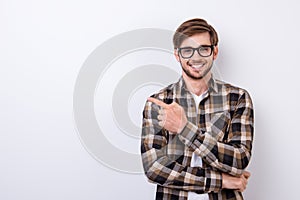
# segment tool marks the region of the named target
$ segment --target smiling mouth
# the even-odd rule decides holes
[[[187,64],[191,67],[197,69],[203,68],[202,67],[206,64],[202,62],[200,63],[194,63],[188,62]]]

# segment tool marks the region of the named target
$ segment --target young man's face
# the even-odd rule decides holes
[[[184,58],[176,49],[174,53],[176,58],[180,63],[182,67],[183,71],[183,75],[185,75],[193,79],[201,79],[210,73],[211,67],[212,69],[213,62],[216,58],[218,53],[218,48],[215,46],[210,56],[206,57],[200,56],[198,52],[199,51],[194,51],[194,52],[193,56],[189,58]],[[205,33],[199,33],[192,36],[184,40],[181,45],[180,48],[189,47],[197,48],[201,46],[211,45],[210,38],[210,36],[208,32],[203,32]]]

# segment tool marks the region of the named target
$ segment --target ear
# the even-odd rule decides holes
[[[179,53],[178,55],[178,50],[176,49],[174,49],[174,54],[177,61],[180,62]]]
[[[213,52],[213,60],[215,60],[217,58],[218,54],[218,46],[215,46]]]

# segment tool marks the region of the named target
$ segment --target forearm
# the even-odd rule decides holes
[[[240,97],[240,98],[232,116],[232,118],[221,115],[220,118],[215,119],[216,123],[212,122],[210,126],[203,129],[198,128],[195,124],[188,122],[182,131],[178,135],[179,139],[188,147],[203,159],[206,163],[215,168],[226,173],[236,176],[241,175],[249,163],[251,157],[251,153],[253,137],[253,122],[254,124],[252,104],[250,97],[246,93]],[[219,135],[226,135],[226,141],[220,140]],[[225,122],[220,124],[218,121]]]
[[[198,127],[193,124],[189,122],[179,136],[180,139],[190,148],[208,164],[213,167],[219,170],[230,174],[235,176],[240,175],[247,166],[251,157],[250,150],[245,146],[239,142],[235,143],[224,143],[220,142],[209,133],[207,132],[202,132]]]
[[[216,192],[222,189],[222,176],[220,172],[215,171],[208,169],[204,169],[200,167],[194,167],[184,166],[175,160],[170,159],[168,156],[162,156],[153,161],[153,163],[149,163],[147,157],[147,151],[142,156],[146,176],[147,176],[150,181],[165,187],[177,189],[204,193],[205,192]]]
[[[222,186],[222,180],[221,173],[207,169],[203,169],[200,167],[189,167],[187,160],[188,158],[184,153],[185,146],[180,141],[177,136],[170,136],[167,131],[158,126],[157,125],[157,121],[148,115],[153,116],[153,110],[151,111],[146,107],[144,114],[141,144],[141,152],[143,165],[145,173],[149,180],[165,187],[189,191],[204,192],[219,191]]]

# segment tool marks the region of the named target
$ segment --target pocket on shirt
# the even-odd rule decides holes
[[[230,122],[230,113],[227,111],[220,111],[222,112],[211,113],[210,119],[210,129],[211,135],[219,141],[221,141],[226,138],[226,134],[228,134],[228,130]]]

